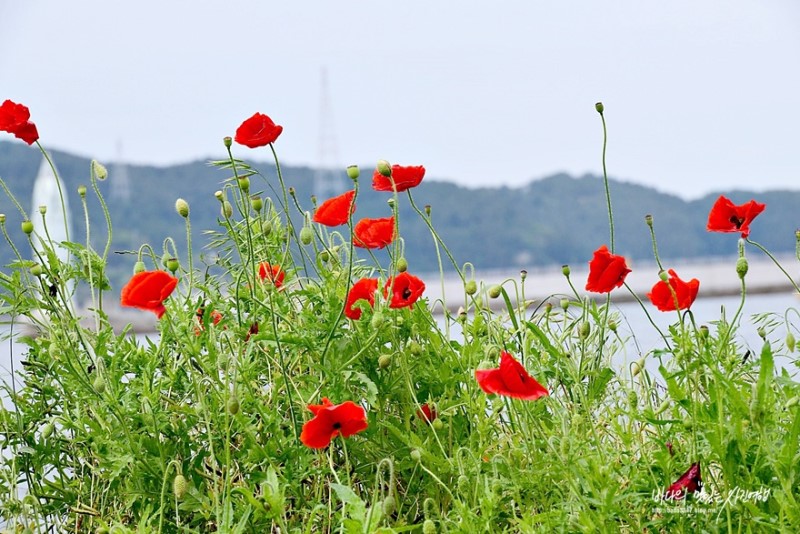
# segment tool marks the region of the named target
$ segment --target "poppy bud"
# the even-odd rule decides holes
[[[632,377],[636,377],[640,373],[643,368],[644,370],[645,362],[645,356],[636,361],[631,364],[631,369]]]
[[[241,190],[246,193],[249,191],[250,183],[249,178],[247,177],[241,177],[239,178],[238,179],[238,185]]]
[[[225,199],[222,203],[221,210],[221,214],[224,218],[228,218],[232,217],[233,212],[233,208],[230,202],[226,200]]]
[[[106,387],[105,381],[102,378],[98,373],[93,382],[93,387],[95,391],[99,394],[101,394],[105,391]]]
[[[92,171],[98,180],[104,180],[107,178],[108,174],[106,167],[95,160],[91,160],[91,167]]]
[[[656,411],[654,413],[655,415],[659,415],[668,409],[670,405],[670,401],[669,399],[665,399],[658,407]]]
[[[467,476],[462,474],[458,477],[457,482],[457,487],[459,491],[463,494],[468,494],[470,487],[470,482]]]
[[[42,438],[47,439],[52,433],[54,429],[54,425],[52,421],[50,421],[46,423],[42,429]]]
[[[227,136],[223,138],[223,143],[226,148],[230,148],[232,145],[232,138],[229,136]]]
[[[757,330],[757,334],[763,339],[767,338],[766,337],[766,331],[763,327],[759,327]]]
[[[403,273],[401,272],[406,272],[408,268],[408,263],[405,257],[400,257],[396,263],[396,268],[398,272]]]
[[[433,428],[436,430],[440,430],[443,428],[443,424],[442,420],[437,418],[431,423]]]
[[[377,164],[377,169],[379,173],[385,177],[391,177],[392,172],[391,165],[388,161],[384,160],[379,160]]]
[[[394,209],[395,205],[395,200],[393,197],[389,197],[391,198],[387,199],[387,203],[390,208]]]
[[[474,280],[470,280],[466,282],[465,287],[465,293],[468,295],[474,295],[477,291],[477,284]]]
[[[251,202],[251,206],[254,211],[259,212],[262,210],[263,206],[263,201],[261,197],[259,196],[252,196],[250,202]]]
[[[787,349],[790,353],[795,351],[796,341],[794,335],[790,332],[788,332],[785,341]]]
[[[562,273],[565,277],[569,277],[571,272],[570,269],[569,265],[563,265],[562,268]]]
[[[355,165],[351,165],[346,168],[347,177],[348,176],[351,180],[355,181],[359,178],[360,174],[359,166]]]
[[[582,322],[579,328],[579,336],[581,339],[585,339],[589,336],[590,332],[590,325],[588,321],[583,321],[585,322]]]
[[[27,235],[30,235],[33,231],[33,224],[30,220],[26,220],[21,223],[21,228],[23,232]]]
[[[145,263],[142,261],[136,261],[134,265],[133,270],[133,274],[137,274],[141,272],[144,272],[146,269]]]
[[[496,285],[489,288],[488,293],[489,297],[493,299],[495,299],[499,297],[502,291],[500,285]]]
[[[419,356],[422,354],[423,350],[422,346],[417,342],[415,341],[411,341],[408,346],[410,353],[414,356]]]
[[[84,185],[80,185],[77,190],[79,195],[81,198],[85,198],[86,194],[86,186]]]
[[[683,421],[683,425],[686,430],[692,430],[693,426],[693,422],[691,418],[690,417],[686,417]]]
[[[597,102],[595,105],[595,107],[596,111],[602,115],[604,111],[604,106],[602,102]]]
[[[433,520],[429,519],[425,519],[422,530],[423,534],[435,534],[437,533],[437,529]]]
[[[384,354],[380,356],[378,360],[378,364],[380,369],[384,369],[388,368],[391,364],[392,359],[391,355],[385,354]]]
[[[635,408],[638,404],[638,398],[637,393],[633,390],[629,390],[627,395],[630,406]]]
[[[377,330],[383,326],[386,322],[385,318],[380,311],[376,311],[373,315],[370,323],[372,328]]]
[[[227,410],[231,415],[235,415],[239,412],[240,406],[239,400],[235,394],[232,394],[229,398],[227,402]]]
[[[662,270],[659,273],[659,278],[664,282],[668,282],[669,280],[669,275],[666,271]]]
[[[383,500],[382,507],[384,515],[389,515],[393,514],[396,510],[396,499],[391,495],[389,495]]]
[[[30,268],[30,273],[34,276],[38,277],[42,275],[43,270],[41,265],[37,263]]]
[[[417,449],[412,449],[410,452],[410,456],[413,461],[418,462],[421,460],[421,452]]]
[[[271,223],[269,222],[264,222],[262,228],[262,232],[264,236],[269,236],[272,232],[273,228]]]
[[[608,327],[610,331],[615,332],[617,331],[617,325],[616,321],[612,320],[609,320],[607,324]]]
[[[47,206],[45,205],[40,205],[38,209],[38,210],[41,215],[45,215],[47,212]]]
[[[301,230],[299,236],[300,240],[303,245],[308,245],[312,242],[313,238],[313,231],[309,227],[305,226]]]
[[[800,396],[795,396],[791,398],[786,402],[785,407],[787,410],[797,405],[800,401]]]
[[[224,195],[222,191],[221,190],[217,190],[214,194],[215,198],[221,202],[223,201],[224,197]]]
[[[179,267],[179,262],[176,258],[172,257],[167,260],[166,265],[167,269],[172,273],[174,274],[177,270]]]
[[[187,202],[182,198],[178,198],[175,203],[175,207],[176,211],[181,217],[186,218],[189,216],[189,206]]]
[[[645,221],[648,227],[652,228],[653,226],[653,218],[651,214],[647,214],[645,217]]]
[[[736,263],[736,272],[740,279],[744,279],[744,278],[748,271],[748,260],[744,257],[740,257]]]
[[[188,489],[188,484],[186,479],[181,473],[175,476],[173,483],[173,492],[176,500],[181,501],[185,495]]]
[[[464,306],[460,306],[457,311],[457,320],[461,322],[462,322],[466,321],[467,317],[467,315],[466,310],[462,307]]]
[[[702,325],[701,324],[699,334],[700,332],[700,337],[703,339],[707,339],[709,334],[709,329],[707,325]]]
[[[294,187],[289,187],[288,190],[289,195],[293,197],[297,196],[296,195],[296,191]]]
[[[566,311],[568,310],[570,303],[570,301],[569,300],[565,298],[560,300],[560,305],[563,310]]]
[[[329,261],[330,257],[330,253],[326,250],[322,250],[319,254],[319,258],[323,263],[327,263]]]

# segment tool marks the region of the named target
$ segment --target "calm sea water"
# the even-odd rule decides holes
[[[624,366],[657,348],[663,348],[663,340],[650,323],[641,307],[635,303],[624,303],[611,308],[622,315],[618,331],[623,338],[634,333],[624,353],[618,354],[614,361],[615,365]],[[773,318],[781,318],[788,308],[800,309],[800,298],[793,293],[748,296],[740,325],[735,340],[756,354],[760,353],[762,342],[757,333],[758,324],[753,319],[753,315],[773,314]],[[713,330],[713,323],[719,320],[723,310],[730,321],[739,305],[739,297],[717,297],[719,298],[698,299],[691,308],[698,326],[706,323]],[[27,347],[10,339],[0,342],[0,380],[8,381],[12,375],[12,363],[18,375],[27,351]],[[669,325],[677,321],[677,314],[659,312],[648,304],[647,308],[653,320],[663,332],[667,332]],[[776,364],[786,368],[795,376],[798,370],[797,356],[776,355]],[[782,343],[786,333],[785,328],[779,327],[767,336],[775,347]],[[651,357],[647,364],[648,369],[655,372],[659,363]],[[3,338],[9,331],[8,325],[0,325],[0,334]],[[800,327],[800,316],[793,314],[790,318]],[[458,338],[461,333],[451,328],[451,335]]]

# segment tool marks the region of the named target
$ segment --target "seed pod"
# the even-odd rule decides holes
[[[794,335],[790,332],[788,332],[785,341],[787,349],[790,353],[795,351],[796,341]]]
[[[238,178],[238,185],[241,190],[246,193],[250,192],[249,191],[250,186],[250,182],[248,177],[242,177]]]
[[[21,228],[23,232],[27,235],[30,235],[33,231],[34,227],[32,222],[28,220],[26,220],[21,223]]]
[[[188,482],[182,474],[179,474],[175,476],[173,483],[173,492],[175,497],[179,502],[183,499],[188,489]]]
[[[250,201],[252,209],[257,212],[261,211],[263,207],[263,201],[261,197],[259,196],[253,196]]]
[[[410,456],[413,461],[417,462],[421,461],[421,452],[417,449],[412,449],[410,452]]]
[[[34,276],[39,277],[42,275],[43,271],[41,264],[36,264],[32,265],[30,269],[30,273]]]
[[[391,355],[387,354],[384,354],[379,357],[378,364],[380,369],[384,369],[388,368],[391,364],[392,359]]]
[[[351,180],[355,181],[359,178],[360,172],[359,167],[356,165],[351,165],[346,168],[346,172],[348,176]]]

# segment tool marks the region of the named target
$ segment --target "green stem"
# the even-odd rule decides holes
[[[796,291],[800,294],[800,288],[790,275],[781,265],[775,257],[764,247],[760,244],[751,240],[746,237],[745,241],[755,246],[770,258],[781,271],[787,278],[793,286]]]
[[[602,159],[603,175],[605,191],[607,203],[607,209],[609,218],[610,236],[610,252],[613,254],[615,250],[615,236],[613,216],[609,184],[606,162],[607,136],[607,129],[605,119],[602,111],[599,111],[601,117],[603,130],[603,138]]]

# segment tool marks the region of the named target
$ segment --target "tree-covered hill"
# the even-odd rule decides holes
[[[431,205],[433,223],[459,264],[470,260],[477,269],[520,268],[567,263],[575,265],[587,262],[598,245],[608,242],[609,229],[602,178],[595,176],[573,177],[562,173],[533,181],[521,188],[498,187],[466,188],[428,176],[412,193],[418,208]],[[184,241],[183,221],[173,210],[176,198],[184,198],[190,205],[195,247],[203,243],[205,230],[218,229],[219,201],[213,196],[230,173],[200,161],[166,167],[126,166],[130,189],[127,197],[113,190],[119,167],[105,161],[110,177],[100,184],[114,223],[113,252],[134,250],[147,241],[160,254],[165,237],[172,236],[181,248]],[[612,180],[611,188],[616,224],[617,251],[633,259],[652,258],[652,244],[644,220],[646,213],[654,216],[659,249],[663,259],[736,254],[736,235],[711,235],[704,230],[708,211],[718,193],[691,202],[638,185]],[[775,191],[760,193],[729,191],[723,193],[739,204],[752,198],[767,203],[767,210],[753,223],[751,237],[776,252],[794,250],[800,191]],[[0,176],[29,212],[33,182],[42,159],[39,151],[20,143],[4,141],[0,143]],[[413,211],[405,194],[401,194],[400,226],[405,240],[405,255],[413,272],[437,271],[437,260],[430,231]],[[53,159],[65,184],[73,217],[73,240],[85,241],[83,214],[77,191],[79,184],[89,185],[89,159],[59,152],[52,153]],[[389,216],[388,195],[371,189],[372,167],[362,167],[357,218]],[[293,187],[302,209],[311,211],[315,170],[305,167],[282,167],[285,185]],[[252,178],[251,192],[274,197],[278,187],[274,164],[263,162],[255,165],[264,175]],[[93,245],[101,250],[105,240],[105,223],[97,200],[91,193],[87,194]],[[18,244],[23,242],[19,224],[23,218],[4,194],[0,198],[0,213],[6,213],[6,227]],[[109,269],[115,287],[129,276],[135,257],[114,253]],[[351,185],[343,169],[333,175],[335,187],[341,193]],[[13,260],[8,243],[1,243],[0,258],[4,266]],[[297,227],[303,224],[299,211],[292,207]]]

